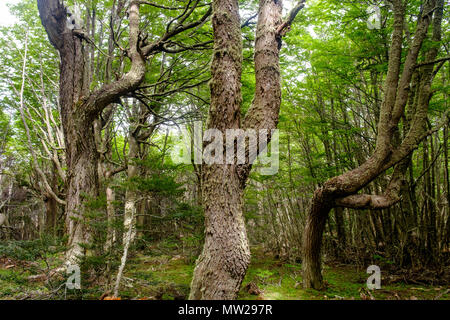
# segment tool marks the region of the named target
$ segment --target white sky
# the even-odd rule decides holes
[[[19,0],[0,0],[0,26],[6,26],[14,24],[15,20],[15,18],[10,14],[9,9],[6,4],[15,4],[19,2]]]
[[[0,26],[6,26],[14,24],[15,20],[15,19],[9,12],[9,10],[6,4],[15,4],[19,2],[21,0],[0,0]],[[287,12],[292,8],[295,3],[293,0],[288,0],[284,2],[285,12]]]

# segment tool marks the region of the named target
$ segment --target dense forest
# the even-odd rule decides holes
[[[449,173],[450,21],[449,2],[444,0],[329,1],[307,0],[16,0],[7,5],[14,22],[0,27],[0,299],[13,300],[89,300],[289,300],[418,300],[425,299],[450,300],[450,177]]]

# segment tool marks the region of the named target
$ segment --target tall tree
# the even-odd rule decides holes
[[[136,91],[145,79],[146,71],[146,60],[151,56],[162,51],[171,52],[178,52],[190,49],[178,43],[173,43],[171,39],[183,32],[201,25],[206,21],[210,14],[209,10],[198,19],[191,22],[187,21],[198,6],[200,1],[189,2],[182,10],[182,14],[171,20],[160,37],[151,42],[144,36],[140,26],[140,4],[154,6],[151,2],[139,1],[133,1],[129,3],[123,0],[118,0],[118,7],[126,9],[128,20],[128,49],[122,49],[129,61],[129,69],[115,81],[103,84],[98,90],[90,90],[91,84],[88,75],[89,64],[85,63],[86,55],[90,53],[85,46],[86,42],[92,42],[88,35],[79,28],[81,22],[72,20],[68,23],[69,13],[60,0],[37,0],[38,7],[42,23],[46,30],[51,43],[58,51],[60,55],[60,107],[65,139],[67,169],[66,222],[69,238],[66,262],[71,263],[75,262],[79,256],[84,256],[83,244],[89,240],[89,232],[84,227],[82,221],[86,200],[97,196],[99,192],[98,161],[99,157],[96,146],[93,124],[99,117],[102,111],[110,104],[120,102],[120,98],[128,95]]]
[[[93,92],[89,92],[89,83],[85,83],[85,57],[86,53],[83,36],[75,29],[70,29],[67,20],[68,14],[66,9],[59,0],[38,0],[38,7],[42,23],[46,30],[52,45],[59,51],[61,60],[60,67],[60,105],[64,131],[68,172],[67,176],[66,215],[69,238],[69,248],[66,259],[68,263],[76,262],[77,257],[83,255],[83,248],[79,245],[89,240],[82,223],[83,201],[88,197],[96,197],[98,193],[98,179],[97,166],[98,156],[93,128],[93,123],[103,109],[111,103],[115,102],[123,95],[137,88],[144,78],[145,74],[145,57],[138,51],[139,39],[139,5],[135,2],[130,5],[129,12],[129,48],[127,54],[131,61],[131,68],[122,78]]]
[[[303,0],[295,7],[285,22],[282,18],[282,2],[277,0],[260,0],[259,5],[254,57],[256,85],[252,104],[241,124],[241,110],[242,39],[238,0],[213,0],[212,5],[213,14],[212,18],[214,41],[213,59],[211,66],[212,79],[210,83],[211,103],[207,125],[208,129],[217,129],[225,136],[226,129],[252,129],[256,131],[266,130],[270,140],[272,130],[277,126],[281,101],[281,91],[279,57],[282,37],[299,11],[305,5]],[[250,262],[250,253],[242,210],[244,189],[252,166],[250,161],[243,165],[237,163],[235,158],[232,164],[204,164],[202,168],[202,200],[205,217],[205,242],[203,250],[197,261],[191,286],[190,299],[235,299]],[[234,140],[224,142],[228,145],[234,145]]]

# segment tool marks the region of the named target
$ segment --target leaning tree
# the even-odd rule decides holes
[[[367,160],[357,168],[330,179],[315,191],[307,220],[303,238],[303,287],[319,289],[323,287],[320,252],[323,232],[330,210],[338,207],[343,208],[379,210],[391,207],[401,199],[401,188],[410,159],[411,154],[425,137],[434,132],[427,129],[427,116],[429,103],[433,93],[431,87],[434,77],[446,59],[437,59],[440,46],[444,0],[427,0],[422,3],[413,38],[408,48],[403,48],[408,1],[400,0],[390,1],[394,16],[392,38],[390,47],[388,68],[384,86],[384,96],[379,118],[375,151]],[[383,173],[390,168],[394,168],[389,183],[382,195],[359,194],[357,193]],[[423,44],[430,30],[432,45],[426,48]],[[406,133],[401,138],[400,129],[402,119],[411,119],[407,123],[403,122],[403,128]],[[419,63],[418,58],[423,52],[424,62]],[[446,114],[443,122],[448,122]],[[402,54],[406,52],[406,57]]]

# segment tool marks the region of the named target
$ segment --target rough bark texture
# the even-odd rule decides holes
[[[60,53],[60,108],[64,132],[66,151],[66,158],[68,170],[67,178],[66,213],[66,225],[69,236],[67,258],[67,263],[75,263],[77,256],[83,255],[83,250],[78,244],[87,241],[87,235],[83,230],[81,220],[83,195],[96,196],[98,191],[97,162],[97,155],[91,122],[81,108],[80,98],[86,93],[87,84],[83,84],[84,68],[84,47],[81,39],[76,36],[66,26],[66,9],[57,1],[38,1],[38,6],[43,24],[47,31],[50,41]]]
[[[89,240],[89,233],[83,225],[83,215],[85,211],[85,201],[90,198],[95,198],[98,194],[99,185],[98,168],[99,155],[97,151],[93,125],[94,121],[105,107],[114,102],[123,95],[137,88],[144,78],[145,72],[145,62],[138,50],[139,18],[139,6],[136,2],[131,4],[128,11],[129,23],[129,44],[130,48],[128,52],[131,62],[130,71],[117,81],[105,85],[95,92],[89,92],[89,84],[86,80],[85,59],[85,53],[83,41],[78,31],[69,29],[66,24],[67,10],[59,0],[37,0],[38,7],[42,23],[47,32],[50,41],[60,54],[60,106],[66,146],[66,157],[68,172],[67,176],[66,215],[66,225],[69,236],[68,244],[69,248],[66,254],[66,264],[73,264],[77,262],[79,257],[85,254],[84,250],[81,245]]]
[[[243,201],[242,197],[246,181],[252,164],[239,165],[231,164],[202,165],[202,194],[205,217],[205,244],[196,266],[191,286],[190,299],[235,299],[250,262],[250,254],[242,209]],[[225,135],[225,129],[240,129],[242,46],[238,2],[234,0],[221,1],[217,0],[213,2],[214,53],[213,51],[211,90],[211,104],[207,128],[219,129]],[[279,61],[279,52],[281,41],[276,29],[282,24],[281,17],[282,8],[281,1],[269,0],[261,0],[260,4],[255,47],[255,61],[256,85],[254,101],[244,121],[244,128],[272,130],[276,128],[281,100]]]
[[[321,270],[321,251],[322,237],[329,211],[331,210],[331,199],[327,197],[322,189],[318,189],[314,194],[310,211],[306,223],[304,234],[303,245],[306,250],[304,250],[304,256],[302,264],[303,270],[303,285],[308,288],[311,287],[317,289],[322,289],[323,286]]]
[[[205,215],[205,242],[203,250],[197,262],[191,287],[190,299],[234,299],[240,287],[250,261],[250,254],[242,211],[242,190],[240,181],[237,175],[235,165],[215,165],[203,165],[202,186],[202,193]],[[229,128],[240,128],[241,84],[242,56],[242,46],[238,2],[233,0],[221,1],[215,0],[213,4],[213,14],[212,19],[215,41],[211,71],[213,76],[210,84],[211,92],[211,104],[208,122],[208,128],[215,128],[223,131]]]
[[[45,211],[45,229],[47,233],[54,235],[56,235],[56,225],[58,210],[58,205],[56,201],[56,200],[51,197],[48,197],[44,199],[44,201],[46,210]]]

